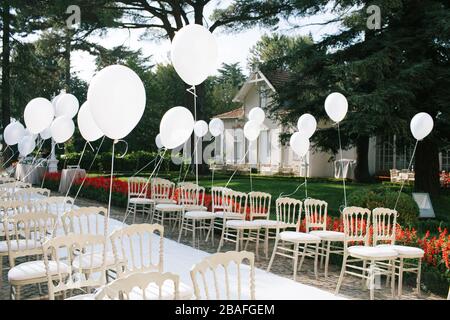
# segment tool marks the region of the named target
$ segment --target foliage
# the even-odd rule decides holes
[[[394,208],[399,192],[386,188],[381,187],[368,190],[364,189],[355,191],[350,194],[348,198],[348,205],[355,206],[366,208],[372,210],[378,207],[390,208]],[[398,222],[402,225],[412,225],[418,222],[419,209],[413,198],[409,195],[402,192],[400,195],[396,208],[398,212]]]
[[[46,172],[43,178],[44,182],[43,184],[43,188],[46,188],[52,191],[56,192],[59,190],[59,186],[61,178],[61,172],[52,173],[48,172]]]

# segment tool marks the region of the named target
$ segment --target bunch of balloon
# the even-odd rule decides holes
[[[143,82],[135,72],[129,68],[121,65],[112,65],[103,69],[96,74],[91,81],[88,89],[86,109],[90,111],[90,114],[84,109],[79,118],[83,132],[83,137],[87,140],[91,140],[104,135],[114,141],[112,149],[110,184],[107,218],[110,216],[115,154],[115,145],[125,137],[137,126],[143,115],[146,103],[146,93]]]
[[[310,139],[316,131],[317,127],[317,122],[314,116],[310,114],[303,114],[299,119],[297,125],[299,131],[294,133],[291,137],[290,142],[291,148],[298,157],[303,160],[305,169],[304,173],[305,197],[308,198],[307,184],[308,168],[308,160],[307,154],[310,148]],[[300,166],[300,172],[301,170],[301,164]]]
[[[433,118],[429,114],[424,112],[420,112],[413,117],[410,122],[410,130],[412,134],[416,141],[407,170],[409,171],[411,168],[419,141],[424,139],[432,132],[434,125]],[[402,179],[401,187],[395,203],[394,210],[395,210],[398,204],[399,199],[405,183],[405,179]]]
[[[171,57],[172,63],[177,73],[185,83],[191,86],[187,91],[193,95],[194,99],[194,122],[197,122],[197,95],[196,86],[204,82],[218,67],[218,46],[215,38],[210,31],[201,25],[197,24],[189,24],[180,29],[175,35],[171,47]],[[198,141],[202,138],[197,133],[204,133],[205,129],[205,123],[201,122],[200,124],[195,123],[197,130],[196,135],[195,151],[196,175],[196,181],[198,185]]]
[[[341,163],[341,171],[344,176],[343,164],[342,159],[343,161],[343,155],[341,139],[340,128],[340,123],[345,117],[348,111],[348,102],[345,96],[338,92],[334,92],[327,97],[325,101],[325,110],[330,119],[336,123],[338,131],[339,146]],[[346,182],[346,178],[347,177],[343,176],[344,203],[344,207],[347,207]]]

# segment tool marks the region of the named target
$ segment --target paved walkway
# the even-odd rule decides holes
[[[339,277],[340,267],[335,265],[330,265],[328,278],[324,278],[322,268],[319,272],[319,277],[317,280],[314,276],[312,259],[306,259],[301,271],[298,274],[297,281],[303,284],[315,287],[333,294]],[[361,280],[347,275],[340,291],[341,296],[351,299],[369,299],[369,290],[363,289]],[[277,256],[272,267],[271,272],[283,277],[292,279],[292,260]],[[440,300],[444,298],[429,293],[423,292],[420,298],[413,292],[413,288],[409,285],[405,283],[402,299],[407,300],[427,299]],[[0,294],[0,299],[9,299],[9,286],[7,280],[7,272],[8,264],[5,256],[3,263],[3,267],[2,284]],[[391,299],[390,289],[383,284],[381,289],[376,290],[375,299],[384,300]],[[125,209],[121,208],[113,207],[111,211],[111,217],[119,221],[123,221]],[[95,201],[83,199],[77,199],[76,206],[104,206],[106,205]],[[261,269],[266,270],[269,260],[265,258],[261,248],[260,257],[256,262],[256,266]],[[23,289],[23,298],[32,296],[36,297],[38,288],[37,285]],[[209,253],[215,253],[217,250],[217,246],[212,247],[210,242],[202,242],[199,249]],[[164,236],[174,240],[178,240],[178,232],[173,232],[167,228]],[[191,246],[191,237],[182,237],[181,243]],[[234,250],[234,245],[226,244],[222,251]],[[146,217],[137,216],[136,223],[141,223],[146,222]],[[126,224],[132,224],[132,217],[128,217]],[[215,241],[216,246],[219,241],[217,235]],[[251,251],[255,249],[250,246],[247,250]],[[46,292],[45,284],[41,289]],[[271,251],[273,243],[271,243],[270,249]],[[53,193],[52,195],[58,195]]]

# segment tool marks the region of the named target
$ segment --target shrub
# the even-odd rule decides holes
[[[60,172],[52,173],[46,172],[43,179],[44,179],[43,188],[46,188],[52,191],[58,192],[57,191],[59,190],[59,186],[61,177],[61,173]]]
[[[348,205],[367,208],[372,210],[378,207],[394,208],[398,195],[398,191],[382,187],[380,188],[375,188],[371,190],[363,189],[352,192],[349,196],[348,201]],[[401,225],[406,225],[411,226],[416,224],[418,220],[419,209],[415,201],[411,196],[402,192],[400,195],[396,209],[399,212],[398,221]]]

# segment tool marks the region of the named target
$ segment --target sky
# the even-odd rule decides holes
[[[171,45],[170,40],[161,40],[157,41],[147,38],[143,40],[140,37],[144,31],[135,29],[128,30],[124,29],[115,29],[109,31],[102,37],[95,35],[91,36],[89,40],[93,41],[107,48],[112,48],[116,46],[123,45],[127,46],[134,50],[141,49],[146,56],[152,56],[151,64],[164,63],[170,63],[170,51]],[[264,29],[255,26],[255,27],[242,32],[231,34],[220,28],[214,32],[218,44],[219,54],[218,67],[223,63],[234,63],[239,62],[241,67],[246,74],[247,72],[247,60],[250,50],[264,34],[270,34],[275,31]],[[279,29],[275,32],[291,35],[308,35],[310,32],[315,40],[319,40],[323,35],[337,32],[338,25],[334,24],[323,26],[313,25],[294,29],[293,26],[305,25],[324,22],[333,18],[333,14],[327,13],[296,21],[285,21],[280,24]],[[94,57],[85,52],[77,51],[72,53],[72,72],[74,72],[82,79],[88,82],[91,80],[95,72],[95,68]],[[206,8],[206,16],[209,16],[218,5],[221,7],[225,6],[231,1],[219,1],[212,2]]]

